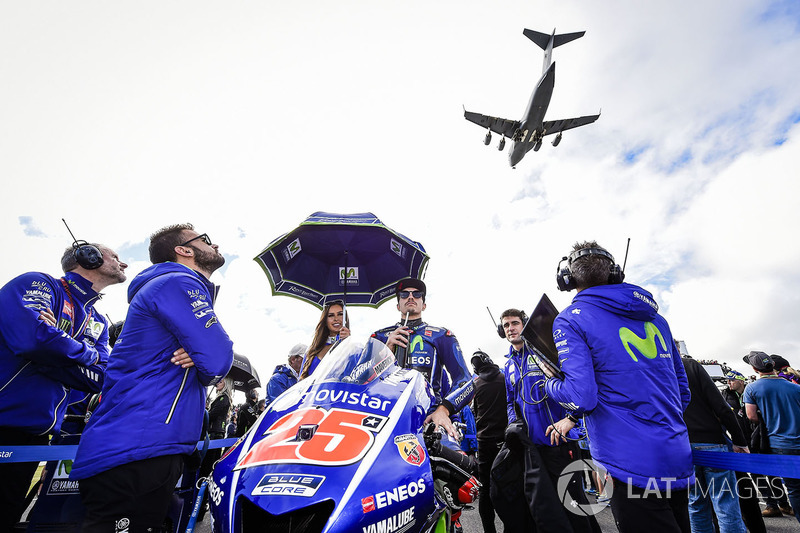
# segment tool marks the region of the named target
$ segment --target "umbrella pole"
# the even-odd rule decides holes
[[[344,255],[344,279],[343,302],[343,326],[347,327],[346,326],[347,322],[347,297],[348,279],[348,252],[349,251],[345,250]]]

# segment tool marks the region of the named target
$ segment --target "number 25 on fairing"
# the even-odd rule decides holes
[[[310,408],[305,408],[286,414],[275,422],[265,433],[266,437],[254,445],[235,468],[240,469],[260,465],[274,463],[311,464],[331,466],[351,464],[363,458],[374,442],[374,436],[384,425],[387,417],[357,411],[335,408],[329,410]],[[316,425],[317,429],[312,438],[308,440],[297,440],[298,429],[303,425]]]

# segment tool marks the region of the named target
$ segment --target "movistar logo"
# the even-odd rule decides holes
[[[415,335],[412,340],[409,348],[412,353],[418,348],[422,349],[424,346],[422,336],[418,335]]]
[[[652,360],[658,356],[658,350],[655,341],[656,337],[659,339],[662,349],[667,352],[667,346],[663,336],[656,326],[650,322],[644,324],[645,338],[640,337],[630,329],[623,327],[619,329],[619,336],[622,343],[628,353],[635,362],[639,362],[631,346],[635,347],[639,353]]]

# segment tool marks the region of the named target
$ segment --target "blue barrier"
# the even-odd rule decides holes
[[[755,473],[781,477],[800,478],[800,455],[778,455],[750,454],[727,452],[720,452],[692,450],[693,464],[728,470]]]
[[[694,450],[692,454],[694,464],[716,468],[769,475],[774,476],[800,479],[800,455],[781,455],[747,454],[728,452],[718,452]],[[73,460],[77,449],[77,445],[58,445],[56,446],[0,446],[0,463],[21,462],[33,462],[57,460]],[[208,449],[226,448],[236,443],[238,438],[210,440]],[[197,446],[202,447],[204,441],[200,441]]]
[[[59,460],[74,460],[78,445],[55,445],[53,446],[45,445],[43,446],[0,446],[0,463],[27,462],[33,462]],[[233,438],[228,439],[219,439],[209,441],[208,449],[213,449],[229,447],[236,443],[239,439]],[[199,441],[197,447],[203,447],[204,441]]]

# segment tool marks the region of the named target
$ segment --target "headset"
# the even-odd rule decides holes
[[[101,267],[104,262],[103,255],[99,248],[83,240],[77,240],[64,219],[62,219],[74,241],[72,245],[74,257],[79,266],[87,270],[93,270]]]
[[[497,332],[500,337],[504,339],[506,338],[506,336],[502,322],[502,318],[501,317],[501,321],[497,326]],[[521,311],[521,319],[523,326],[527,323],[528,319],[528,318],[527,314],[523,311]]]
[[[625,277],[624,269],[617,264],[613,256],[607,250],[597,247],[595,248],[586,248],[572,252],[568,257],[563,257],[557,266],[557,275],[556,279],[558,289],[562,291],[570,291],[577,288],[571,269],[571,264],[580,258],[589,255],[600,255],[610,260],[611,264],[609,271],[608,284],[617,284],[622,283]]]
[[[487,354],[480,349],[473,353],[471,360],[472,365],[476,368],[482,365],[476,365],[476,358],[484,365],[493,365],[495,364],[492,360],[488,354]]]

